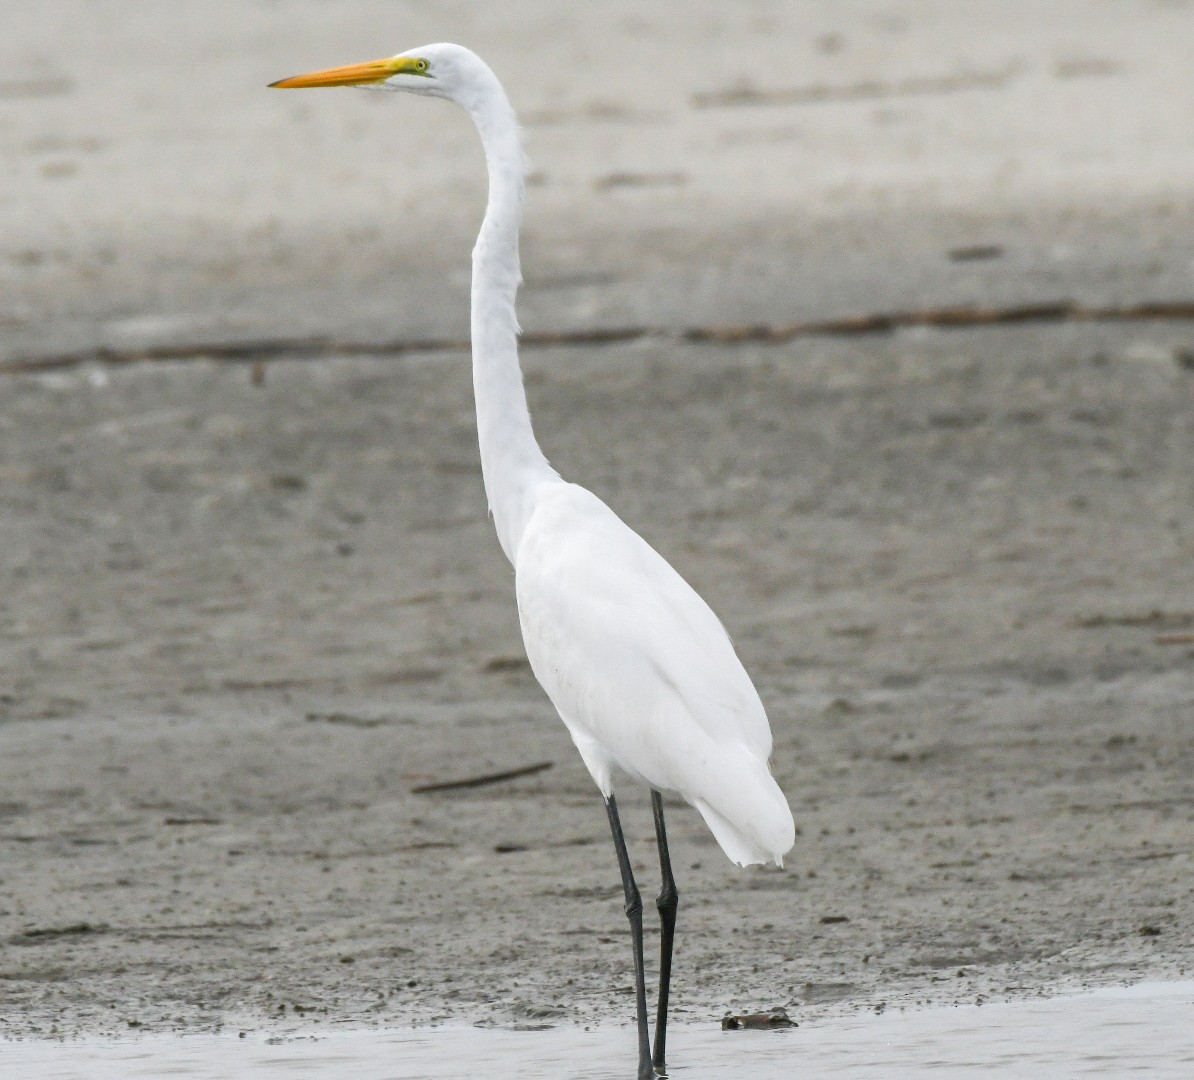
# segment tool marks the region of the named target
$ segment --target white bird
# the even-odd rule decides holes
[[[640,1080],[665,1075],[665,1034],[673,936],[678,899],[670,865],[661,793],[675,793],[697,808],[728,857],[741,866],[774,861],[778,866],[794,842],[794,821],[786,800],[768,767],[773,740],[763,705],[723,626],[706,603],[662,557],[589,490],[563,480],[543,455],[532,429],[518,357],[515,300],[521,277],[518,245],[527,167],[516,116],[497,77],[477,55],[457,44],[434,44],[385,59],[283,79],[271,85],[281,88],[361,86],[446,98],[468,111],[483,141],[489,177],[488,205],[473,253],[471,312],[473,375],[481,462],[486,492],[501,548],[514,566],[520,623],[530,666],[558,711],[606,803],[631,923],[636,983]],[[657,902],[661,917],[660,989],[653,1050],[648,1033],[643,955],[642,910],[617,812],[613,788],[615,769],[651,787],[663,886]]]

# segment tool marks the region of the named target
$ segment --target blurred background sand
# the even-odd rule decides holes
[[[5,34],[2,148],[6,179],[0,204],[1,344],[6,355],[310,335],[365,342],[465,334],[468,253],[485,193],[480,151],[467,119],[451,106],[349,91],[333,94],[262,93],[279,75],[452,37],[483,51],[507,85],[524,121],[535,174],[526,230],[524,320],[528,329],[768,321],[955,302],[997,303],[1064,297],[1097,303],[1186,294],[1194,84],[1189,77],[1191,12],[1184,3],[856,3],[632,4],[457,4],[280,2],[136,6],[104,0],[27,9]],[[997,242],[1005,250],[998,260],[950,261],[949,250]]]

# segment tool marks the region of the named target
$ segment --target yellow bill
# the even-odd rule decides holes
[[[365,85],[383,82],[398,74],[426,76],[428,65],[426,60],[410,57],[393,57],[297,75],[268,84],[274,88],[305,88]]]

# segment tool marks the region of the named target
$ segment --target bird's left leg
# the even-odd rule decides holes
[[[653,788],[652,800],[663,887],[656,901],[661,923],[660,981],[657,1016],[654,1041],[653,1065],[659,1076],[666,1076],[666,1030],[674,933],[678,904],[678,893],[673,876],[664,819],[662,795]]]
[[[645,984],[642,909],[641,898],[633,876],[614,796],[611,792],[606,801],[606,806],[622,878],[625,896],[625,910],[631,926],[634,958],[639,1046],[639,1065],[638,1080],[654,1080],[654,1071],[652,1065],[648,1027]]]

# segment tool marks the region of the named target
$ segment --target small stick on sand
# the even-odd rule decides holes
[[[419,794],[479,787],[532,775],[553,767],[553,762],[545,761],[511,770],[459,780],[420,785],[412,788],[412,793]]]

